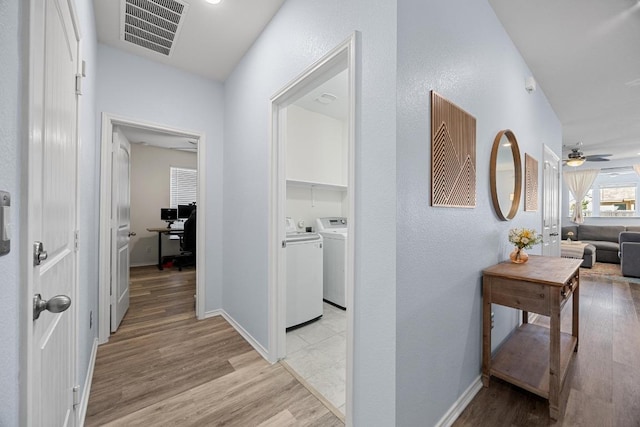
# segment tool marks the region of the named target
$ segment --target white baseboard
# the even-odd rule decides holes
[[[223,315],[223,311],[222,309],[218,309],[216,310],[205,312],[205,313],[202,319],[205,319],[217,316],[221,316]]]
[[[78,413],[78,425],[83,426],[85,421],[89,399],[90,392],[94,370],[96,361],[98,345],[98,338],[95,338],[92,349],[91,356],[89,361],[89,365],[83,389],[83,394],[80,401]]]
[[[453,424],[475,396],[482,388],[481,376],[478,376],[476,380],[469,386],[436,425],[436,427],[449,427]]]
[[[205,313],[204,318],[208,318],[217,316],[221,316],[251,345],[265,360],[269,361],[268,355],[268,351],[254,338],[238,323],[225,311],[221,309],[210,311]]]
[[[131,268],[136,267],[156,266],[157,266],[157,259],[153,262],[141,262],[129,264]]]

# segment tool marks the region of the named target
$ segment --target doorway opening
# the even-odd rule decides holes
[[[542,194],[543,215],[542,236],[543,234],[542,255],[549,256],[560,256],[560,231],[561,227],[560,204],[561,193],[560,178],[561,166],[560,159],[549,146],[544,145],[543,150],[543,196]]]
[[[353,216],[355,200],[355,81],[356,33],[322,58],[272,97],[272,122],[269,248],[269,357],[272,362],[280,360],[337,415],[348,422],[351,413],[354,305],[354,229]],[[338,292],[331,292],[332,284],[330,277],[339,277]]]
[[[136,270],[162,270],[166,267],[193,268],[197,265],[204,266],[204,239],[196,237],[203,236],[205,228],[204,136],[198,133],[117,117],[103,113],[102,125],[101,196],[100,225],[99,315],[98,334],[100,343],[107,342],[112,331],[116,329],[128,306],[130,265]],[[205,289],[204,268],[196,268],[195,273],[195,314],[198,319],[204,318]],[[195,229],[195,249],[184,247],[188,226]],[[132,152],[135,158],[142,159],[133,174],[130,166]],[[196,205],[198,209],[197,218],[188,219]],[[158,162],[164,164],[163,170],[156,176]],[[130,204],[126,200],[130,195],[134,199]],[[154,157],[147,161],[145,166],[144,157]]]

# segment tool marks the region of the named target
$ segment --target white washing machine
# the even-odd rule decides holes
[[[317,232],[324,238],[323,285],[323,296],[324,300],[343,309],[347,308],[346,299],[347,243],[347,219],[344,217],[326,217],[316,219],[316,224]]]
[[[286,290],[286,329],[310,322],[321,317],[323,313],[323,237],[316,233],[301,233],[296,231],[295,225],[291,218],[287,218],[286,249],[286,279],[287,283]]]

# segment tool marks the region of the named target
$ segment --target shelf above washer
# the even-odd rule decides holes
[[[321,189],[337,191],[346,191],[348,186],[344,185],[332,184],[316,182],[297,180],[287,179],[286,181],[287,185],[298,187],[305,187]]]

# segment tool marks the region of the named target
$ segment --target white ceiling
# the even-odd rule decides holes
[[[281,6],[284,0],[223,0],[219,5],[212,5],[202,0],[185,0],[188,5],[183,24],[175,41],[173,51],[170,57],[138,46],[131,43],[120,40],[121,0],[94,0],[98,40],[103,43],[149,59],[173,66],[219,81],[224,81]]]
[[[578,142],[582,142],[584,155],[613,154],[612,159],[637,157],[640,153],[640,4],[637,0],[488,0],[524,58],[561,121],[563,128],[564,156]],[[604,166],[607,162],[599,162],[597,166]]]
[[[640,36],[640,0],[488,0],[525,59],[561,121],[563,128],[563,157],[580,141],[584,155],[613,154],[612,159],[640,157],[640,52],[637,47]],[[94,0],[99,42],[223,82],[285,0],[224,0],[218,5],[211,5],[202,0],[186,0],[188,6],[183,25],[175,42],[174,52],[168,57],[120,40],[121,0]],[[340,98],[326,108],[324,114],[335,116],[340,114]],[[313,110],[320,108],[314,95],[297,103]],[[339,90],[320,88],[329,92]]]

